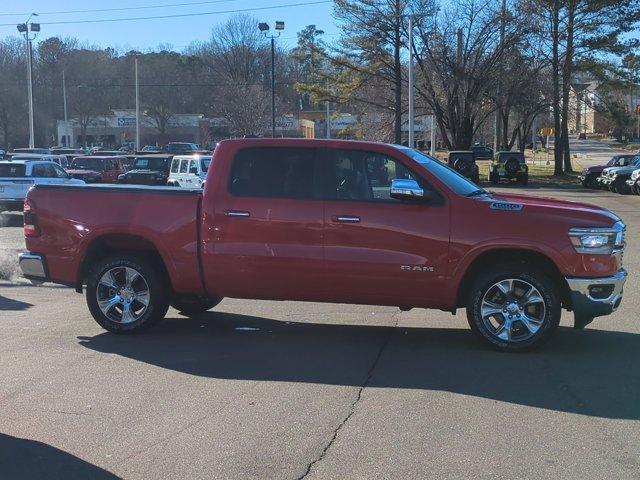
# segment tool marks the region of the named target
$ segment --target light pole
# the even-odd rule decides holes
[[[140,151],[140,116],[139,93],[138,66],[138,59],[139,55],[135,53],[134,59],[135,81],[135,97],[136,119],[136,140],[135,145],[136,151]]]
[[[268,34],[270,27],[266,22],[259,22],[258,27],[265,37],[270,39],[271,43],[271,87],[272,93],[271,97],[272,109],[272,138],[275,138],[275,133],[276,129],[275,124],[275,39],[279,37],[285,26],[284,21],[275,21],[275,34]]]
[[[28,92],[29,124],[29,148],[34,148],[34,124],[33,101],[33,87],[32,70],[33,66],[32,57],[32,41],[36,38],[37,34],[40,30],[40,24],[36,23],[30,23],[31,18],[34,16],[39,16],[35,13],[32,13],[28,18],[26,22],[17,25],[18,32],[23,33],[25,37],[27,49],[27,70]],[[29,31],[33,33],[32,38],[29,34]]]
[[[414,127],[415,123],[414,104],[414,99],[415,95],[414,88],[414,73],[413,50],[413,24],[414,18],[419,18],[427,16],[427,13],[415,13],[404,16],[408,18],[408,46],[409,54],[408,77],[408,140],[408,145],[410,148],[414,148]],[[432,126],[434,117],[432,114]]]

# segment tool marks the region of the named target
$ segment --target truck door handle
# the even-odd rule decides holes
[[[246,211],[230,210],[229,209],[226,213],[227,216],[232,217],[250,217],[250,212]]]
[[[360,217],[351,215],[339,215],[335,217],[334,216],[335,221],[343,223],[356,223],[360,222]]]

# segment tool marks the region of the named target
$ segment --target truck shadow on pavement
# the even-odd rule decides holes
[[[22,479],[26,480],[33,479],[61,480],[81,478],[86,479],[110,480],[120,478],[111,473],[70,454],[42,442],[14,437],[0,433],[0,478],[7,479]]]
[[[34,305],[32,304],[13,299],[0,295],[0,311],[19,311],[26,310]]]
[[[291,322],[225,313],[210,312],[194,319],[168,319],[143,335],[122,336],[104,333],[91,337],[79,337],[80,344],[95,351],[119,355],[175,371],[211,378],[363,386],[370,388],[399,388],[439,390],[552,410],[606,418],[640,420],[640,377],[638,370],[640,355],[640,334],[594,330],[577,331],[562,327],[548,344],[539,351],[523,354],[510,354],[493,351],[476,341],[469,330],[449,328],[412,328]]]

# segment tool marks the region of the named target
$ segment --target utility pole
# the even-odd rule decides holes
[[[415,143],[414,142],[414,73],[413,50],[413,16],[409,14],[408,21],[408,48],[409,52],[408,85],[409,92],[408,99],[408,144],[409,148],[414,148]]]
[[[26,42],[27,58],[27,70],[28,92],[29,128],[29,148],[34,148],[35,144],[34,125],[33,83],[33,67],[32,42],[40,31],[40,24],[36,23],[30,23],[30,19],[34,16],[39,16],[35,13],[32,13],[28,18],[26,22],[17,25],[18,32],[24,34]],[[30,36],[29,32],[33,32],[33,36]]]
[[[66,122],[68,121],[67,106],[66,86],[65,71],[64,69],[62,72],[62,81],[63,97],[64,117],[64,121]]]
[[[326,138],[329,139],[331,138],[331,128],[330,107],[330,103],[328,100],[326,103]]]
[[[138,59],[139,55],[135,53],[134,59],[135,81],[135,98],[136,120],[136,140],[135,145],[136,151],[140,151],[140,115],[139,92],[138,65]]]
[[[265,22],[261,22],[258,24],[258,28],[263,34],[267,38],[271,40],[271,98],[272,122],[272,138],[275,138],[276,127],[275,114],[276,110],[275,103],[275,39],[279,37],[285,26],[284,21],[275,21],[275,31],[278,33],[269,35],[267,32],[270,30],[270,26]]]

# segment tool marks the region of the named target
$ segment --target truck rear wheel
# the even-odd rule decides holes
[[[516,352],[534,349],[545,343],[558,326],[561,315],[561,303],[554,282],[543,272],[525,265],[515,263],[501,266],[492,272],[480,274],[471,287],[467,305],[467,318],[472,331],[488,344],[499,350]]]
[[[148,262],[137,257],[129,255],[115,255],[99,261],[93,266],[87,280],[86,299],[88,307],[93,317],[100,326],[114,333],[125,333],[141,331],[151,326],[165,317],[169,304],[169,297],[166,277]]]
[[[171,300],[171,306],[177,310],[182,314],[186,316],[195,316],[205,312],[213,308],[221,302],[223,298],[209,299],[194,299],[194,300],[179,298]]]

